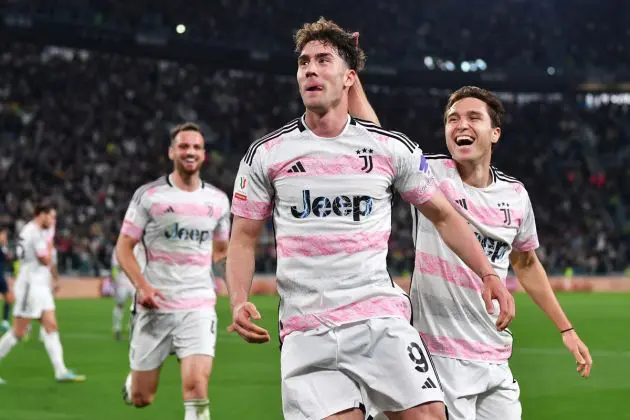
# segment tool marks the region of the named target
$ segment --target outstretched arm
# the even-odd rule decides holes
[[[524,252],[513,251],[509,257],[514,271],[520,283],[533,300],[550,319],[561,333],[564,344],[574,356],[578,365],[577,370],[584,378],[589,377],[592,364],[592,359],[589,350],[576,333],[560,305],[550,284],[547,275],[534,250]]]

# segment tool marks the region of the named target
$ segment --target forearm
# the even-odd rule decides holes
[[[447,246],[458,255],[461,260],[481,278],[488,274],[495,274],[494,270],[490,264],[477,239],[472,231],[463,217],[462,217],[454,211],[448,214],[444,219],[435,224],[437,229]]]
[[[537,260],[526,266],[520,266],[512,265],[519,282],[532,299],[543,311],[551,320],[560,331],[570,328],[572,327],[566,315],[562,309],[554,293],[542,264]]]
[[[355,83],[349,90],[348,97],[350,114],[358,118],[372,122],[380,127],[380,122],[376,113],[370,104],[361,82],[357,76]]]
[[[226,282],[232,308],[248,300],[249,293],[251,289],[255,267],[255,247],[248,244],[240,244],[233,241],[230,244],[227,256],[226,271]]]
[[[125,273],[129,279],[136,288],[143,288],[149,284],[142,274],[139,264],[133,253],[133,245],[130,247],[125,244],[118,244],[116,249],[119,266]]]
[[[54,283],[59,281],[59,275],[58,271],[57,266],[56,264],[52,264],[51,267],[51,272]]]

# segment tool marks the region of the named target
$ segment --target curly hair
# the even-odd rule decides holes
[[[366,57],[365,53],[361,48],[356,45],[356,40],[352,33],[344,30],[334,22],[322,17],[314,23],[305,23],[302,28],[297,31],[295,35],[295,52],[299,55],[307,43],[314,41],[320,41],[335,48],[340,57],[345,61],[349,68],[359,72],[365,67]]]

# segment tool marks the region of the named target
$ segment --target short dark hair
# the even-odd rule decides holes
[[[480,100],[485,103],[491,122],[493,128],[501,127],[503,117],[505,114],[505,109],[501,101],[496,94],[484,89],[474,86],[464,86],[450,95],[448,102],[444,110],[444,123],[446,123],[447,114],[453,104],[462,99],[472,97]]]
[[[185,122],[176,126],[171,130],[170,135],[171,143],[174,142],[177,135],[182,132],[189,131],[197,132],[203,136],[203,133],[199,125],[192,122]]]
[[[35,205],[34,210],[34,216],[36,217],[43,213],[50,213],[54,208],[54,207],[51,202],[44,201]]]
[[[366,57],[365,53],[361,48],[357,47],[355,39],[352,33],[346,31],[332,21],[321,17],[318,21],[311,23],[305,23],[302,28],[297,31],[294,37],[295,41],[295,51],[299,56],[306,44],[312,41],[320,41],[335,48],[340,57],[345,61],[349,68],[359,72],[365,67]]]

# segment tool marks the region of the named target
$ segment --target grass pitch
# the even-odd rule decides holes
[[[0,375],[10,383],[0,388],[0,420],[116,420],[120,419],[157,420],[184,419],[177,360],[169,359],[163,369],[159,391],[154,405],[144,409],[135,409],[122,404],[120,389],[128,371],[127,342],[114,342],[111,333],[111,299],[98,300],[70,300],[58,302],[58,314],[67,365],[88,376],[87,383],[59,384],[54,382],[52,370],[43,346],[38,340],[36,327],[30,340],[17,346],[0,365]],[[582,338],[590,348],[595,360],[591,378],[585,381],[577,375],[572,357],[563,347],[560,335],[537,307],[524,294],[517,297],[517,317],[512,326],[515,338],[515,351],[510,363],[515,376],[520,383],[525,420],[630,419],[627,403],[630,397],[630,296],[626,294],[560,294],[560,300]],[[263,316],[262,324],[272,333],[272,343],[265,345],[251,345],[224,331],[230,318],[227,299],[219,299],[217,310],[220,324],[216,358],[209,392],[213,420],[255,419],[260,420],[282,419],[279,377],[279,352],[276,327],[277,297],[258,297],[254,300]]]

